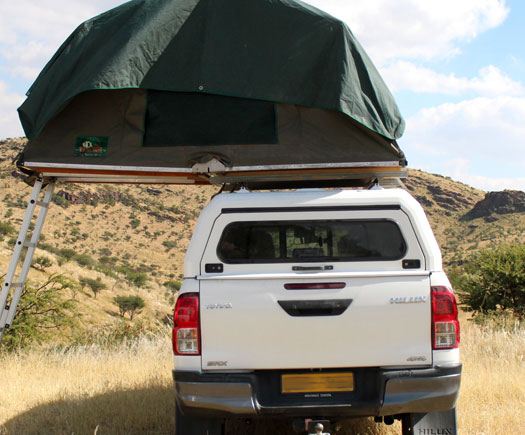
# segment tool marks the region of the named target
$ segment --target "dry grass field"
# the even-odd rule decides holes
[[[2,395],[0,403],[0,434],[166,434],[174,432],[174,411],[171,372],[172,361],[168,331],[155,337],[145,337],[137,341],[116,347],[87,346],[70,349],[35,349],[12,354],[3,354],[0,358],[0,374],[2,381]],[[525,417],[525,334],[523,330],[512,333],[482,329],[464,320],[462,339],[462,357],[464,364],[463,385],[458,405],[460,433],[464,435],[522,434]],[[336,433],[346,435],[354,434],[383,435],[400,434],[400,424],[392,426],[377,425],[368,419],[346,421]],[[265,426],[230,425],[230,434],[282,435],[291,433],[288,425],[277,424]]]

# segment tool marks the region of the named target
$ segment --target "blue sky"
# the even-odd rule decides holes
[[[311,4],[325,10],[346,22],[370,55],[394,95],[407,122],[407,128],[399,143],[408,158],[410,167],[444,175],[484,190],[525,189],[525,2],[517,0],[371,0],[306,0]],[[80,22],[120,4],[121,0],[46,0],[45,4],[32,0],[2,1],[3,13],[0,17],[0,138],[23,136],[15,109],[23,102],[25,92],[57,48]]]

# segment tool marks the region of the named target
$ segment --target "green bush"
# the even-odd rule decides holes
[[[56,331],[65,328],[75,326],[78,316],[75,300],[64,297],[64,289],[74,290],[79,287],[77,282],[61,275],[53,275],[45,282],[33,286],[28,282],[24,288],[19,303],[16,316],[10,328],[6,329],[2,341],[2,347],[8,350],[12,350],[29,346],[34,343],[41,343],[56,338]]]
[[[177,241],[171,240],[165,240],[167,241],[163,241],[162,244],[166,249],[168,251],[172,249],[177,247]]]
[[[57,255],[60,255],[60,249],[53,246],[49,243],[44,242],[40,242],[37,246],[41,249]],[[42,241],[42,237],[41,235],[41,239]]]
[[[181,286],[181,282],[173,280],[170,280],[162,284],[173,292],[176,292],[180,290]]]
[[[73,257],[74,259],[80,266],[87,267],[91,268],[91,267],[95,266],[96,262],[95,261],[92,257],[87,254],[78,254]]]
[[[43,271],[47,268],[53,265],[52,261],[49,257],[45,256],[39,256],[35,258],[34,258],[32,262],[32,266],[39,270]]]
[[[73,249],[67,248],[63,248],[59,250],[59,255],[65,259],[67,261],[69,261],[73,259],[77,254],[77,252]]]
[[[123,274],[128,282],[133,285],[140,288],[146,284],[148,276],[145,272],[140,271],[133,269],[129,264],[124,264],[116,268],[117,272]]]
[[[480,251],[470,262],[465,264],[463,273],[455,275],[453,280],[455,285],[459,290],[459,298],[467,311],[472,311],[476,314],[487,315],[497,313],[510,313],[520,321],[525,314],[525,244],[510,244]]]
[[[54,194],[52,198],[52,201],[56,204],[64,208],[68,208],[71,204],[68,200],[61,196]]]
[[[13,234],[16,231],[14,227],[10,223],[0,222],[0,236],[5,236]]]
[[[102,282],[100,278],[94,279],[86,277],[81,277],[79,280],[82,287],[89,287],[92,291],[96,300],[98,293],[102,290],[107,288],[107,286]]]
[[[139,296],[118,296],[113,299],[117,305],[119,309],[119,313],[123,318],[127,312],[130,317],[131,321],[135,315],[140,313],[145,306],[144,300]]]

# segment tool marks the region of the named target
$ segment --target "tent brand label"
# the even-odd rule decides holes
[[[74,156],[85,157],[105,157],[107,153],[108,137],[104,136],[78,136],[76,140]]]

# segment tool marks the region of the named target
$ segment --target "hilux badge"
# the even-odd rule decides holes
[[[390,304],[409,304],[422,303],[426,303],[427,299],[427,296],[412,296],[410,297],[404,297],[390,298]]]

